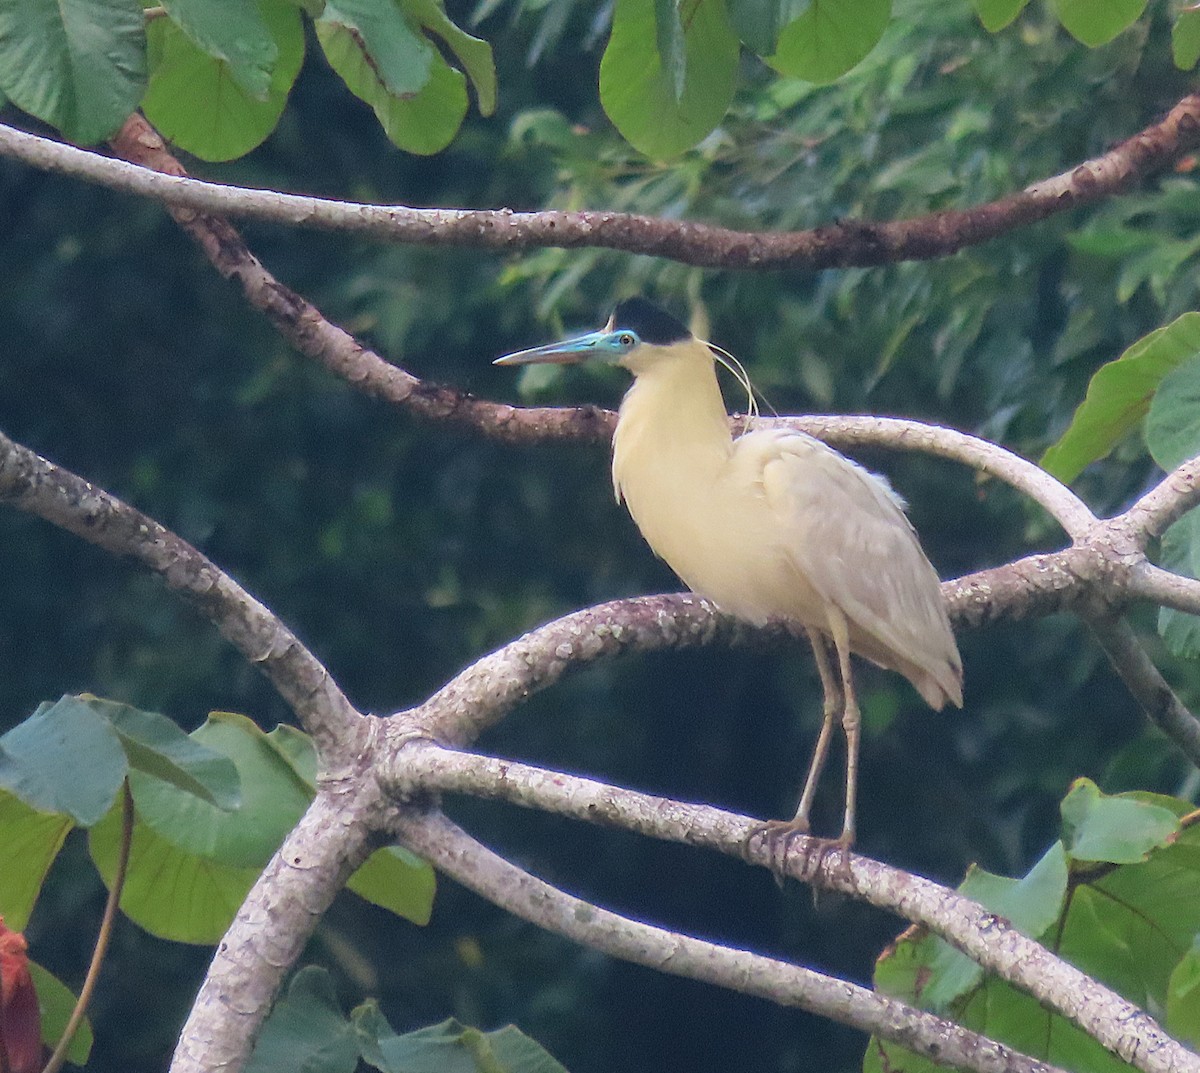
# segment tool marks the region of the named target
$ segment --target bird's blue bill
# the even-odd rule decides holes
[[[524,350],[495,359],[493,364],[503,366],[535,364],[576,364],[590,361],[615,362],[628,353],[637,337],[627,331],[614,331],[606,329],[550,344]]]

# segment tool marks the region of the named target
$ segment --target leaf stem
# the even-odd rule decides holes
[[[127,778],[122,787],[122,829],[116,869],[100,925],[91,961],[82,987],[61,1038],[43,1069],[43,1073],[59,1073],[75,1035],[82,1021],[98,980],[101,967],[111,939],[114,922],[126,876],[131,847],[134,821],[134,805]]]

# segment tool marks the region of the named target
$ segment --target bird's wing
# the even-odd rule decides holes
[[[903,510],[903,502],[885,481],[806,434],[764,430],[754,453],[761,451],[761,479],[764,493],[773,511],[786,519],[784,553],[817,593],[845,613],[853,632],[873,642],[863,654],[876,658],[875,646],[934,677],[952,700],[956,692],[950,686],[961,677],[961,664],[940,594],[939,580]]]

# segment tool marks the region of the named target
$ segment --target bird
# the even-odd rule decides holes
[[[852,677],[851,654],[903,675],[935,711],[949,703],[962,708],[962,662],[941,595],[939,579],[905,513],[905,504],[886,481],[809,434],[757,421],[753,388],[740,362],[643,297],[620,301],[603,329],[497,358],[497,366],[594,363],[619,365],[634,377],[621,403],[612,444],[612,487],[652,550],[695,592],[723,612],[757,626],[780,620],[809,638],[823,691],[823,719],[794,817],[757,823],[744,838],[743,853],[749,857],[752,841],[764,838],[771,867],[781,879],[795,836],[810,834],[810,814],[836,723],[845,736],[845,793],[842,832],[835,838],[816,840],[826,850],[849,850],[856,838],[861,713]],[[748,418],[740,434],[734,434],[717,377],[717,362],[731,371],[749,394]]]

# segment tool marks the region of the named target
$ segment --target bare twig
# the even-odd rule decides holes
[[[418,814],[404,811],[394,820],[393,835],[455,879],[523,919],[619,958],[678,976],[706,981],[783,1005],[802,1008],[897,1043],[937,1063],[983,1073],[1048,1072],[1053,1068],[937,1017],[854,984],[747,951],[731,949],[624,917],[572,896],[532,876],[487,849],[439,813]]]
[[[1080,205],[1092,203],[1125,190],[1136,181],[1168,165],[1200,141],[1200,95],[1188,95],[1163,118],[1101,156],[989,204],[886,223],[850,220],[808,231],[785,233],[738,232],[703,224],[610,212],[513,212],[509,210],[424,209],[356,204],[158,176],[93,154],[9,128],[0,128],[0,153],[42,169],[67,174],[114,189],[158,199],[176,208],[371,236],[400,243],[494,249],[509,252],[550,246],[566,248],[601,247],[667,258],[691,265],[732,269],[816,269],[838,266],[863,266],[944,256]]]
[[[1174,1040],[1144,1011],[1063,961],[982,906],[928,880],[853,854],[807,853],[800,843],[788,859],[788,873],[798,879],[845,892],[929,927],[988,970],[1024,990],[1083,1029],[1105,1047],[1145,1073],[1198,1073],[1200,1058]],[[544,809],[592,822],[739,856],[755,821],[710,807],[661,799],[572,775],[505,760],[448,750],[426,741],[407,741],[395,754],[391,774],[401,792],[414,788],[455,790]],[[444,847],[454,835],[444,820],[437,821],[436,836],[404,815],[396,829],[406,843],[461,879],[458,869],[481,869],[477,853],[467,862],[458,861]],[[489,869],[490,874],[472,871],[470,884],[491,900],[525,916],[530,911],[514,908],[515,887],[528,889],[528,878],[507,863]],[[609,929],[582,928],[568,934],[591,945]],[[556,929],[561,907],[531,919]],[[538,896],[519,895],[522,902],[542,903],[547,896],[540,888]],[[737,952],[706,953],[709,965]],[[757,864],[770,865],[769,853],[760,847]],[[737,973],[729,967],[730,985],[748,991],[733,981]]]
[[[335,769],[356,762],[368,727],[321,664],[273,614],[197,550],[169,530],[108,493],[0,434],[0,500],[48,521],[120,557],[132,557],[197,606],[246,659],[268,677],[318,744],[323,763]]]

